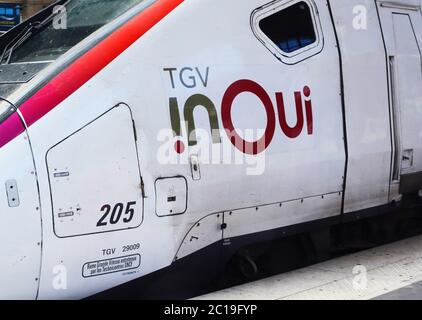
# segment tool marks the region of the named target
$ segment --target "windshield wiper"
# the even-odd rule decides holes
[[[19,46],[25,41],[29,38],[35,28],[36,28],[42,23],[38,22],[35,22],[37,23],[30,23],[23,29],[21,33],[11,41],[7,44],[4,50],[0,59],[0,64],[9,64],[13,52],[15,48]],[[5,60],[6,56],[7,54],[7,58],[5,62],[2,62]]]
[[[30,23],[23,29],[21,33],[11,41],[7,44],[0,58],[0,64],[9,64],[11,60],[13,52],[17,48],[21,45],[33,35],[34,30],[39,31],[44,26],[52,20],[56,15],[61,14],[58,12],[53,12],[42,21],[37,21]],[[68,0],[61,5],[65,6],[72,0]],[[5,58],[7,54],[7,58],[4,63]]]
[[[35,28],[38,28],[41,23],[37,22],[39,23],[34,24],[30,23],[27,28],[25,28],[23,32],[22,31],[21,36],[16,37],[12,42],[7,45],[0,60],[2,63],[5,58],[7,52],[8,52],[7,57],[5,64],[9,64],[12,57],[13,51],[28,39],[32,34]],[[9,46],[13,43],[13,45],[12,45],[9,50]]]

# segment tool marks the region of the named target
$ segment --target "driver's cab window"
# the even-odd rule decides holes
[[[283,62],[289,64],[293,64],[301,61],[320,52],[323,46],[322,33],[314,2],[309,0],[293,1],[286,1],[284,0],[271,3],[254,11],[252,15],[252,26],[255,34],[260,41],[278,58]]]

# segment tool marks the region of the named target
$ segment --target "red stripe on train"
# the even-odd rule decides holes
[[[25,128],[22,122],[22,121],[17,113],[14,113],[1,124],[0,129],[0,147],[4,146],[6,144],[18,136],[25,131]]]

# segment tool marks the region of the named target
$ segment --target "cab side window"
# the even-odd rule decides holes
[[[266,36],[278,46],[283,52],[290,53],[296,51],[313,43],[316,41],[316,37],[311,14],[309,6],[304,2],[300,2],[263,19],[259,22],[259,26]]]
[[[277,1],[254,11],[252,15],[252,27],[255,34],[260,41],[276,56],[285,63],[290,64],[296,63],[316,54],[322,50],[323,44],[322,33],[317,12],[312,1],[308,0],[302,1]]]

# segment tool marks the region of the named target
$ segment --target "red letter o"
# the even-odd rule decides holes
[[[265,90],[256,82],[249,80],[239,80],[232,84],[225,93],[222,102],[222,121],[230,140],[237,149],[247,154],[254,155],[258,154],[266,150],[274,137],[276,124],[276,117],[271,99]],[[262,102],[265,108],[267,116],[267,125],[264,136],[259,141],[250,142],[243,140],[243,138],[238,135],[234,127],[231,115],[231,111],[234,100],[240,93],[249,92],[255,94]]]

